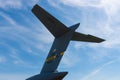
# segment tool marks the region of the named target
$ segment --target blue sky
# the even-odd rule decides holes
[[[62,22],[68,27],[72,25],[80,22],[81,24],[77,31],[87,34],[90,34],[104,38],[106,41],[102,43],[99,44],[95,43],[73,42],[70,43],[68,48],[62,60],[58,69],[60,71],[67,71],[70,73],[63,79],[66,80],[119,80],[120,78],[119,74],[120,74],[120,34],[120,14],[119,16],[120,10],[120,4],[119,0],[9,0],[3,1],[5,0],[0,0],[0,80],[23,80],[31,76],[39,73],[41,69],[45,59],[49,51],[52,44],[54,38],[37,18],[32,14],[31,10],[33,6],[37,3],[53,15]]]

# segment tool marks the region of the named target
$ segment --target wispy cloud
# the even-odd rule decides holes
[[[0,8],[2,8],[6,10],[7,8],[7,10],[11,8],[12,10],[12,8],[15,9],[23,9],[28,6],[32,6],[40,0],[9,0],[3,1],[5,0],[0,0]]]
[[[18,9],[22,7],[22,0],[16,0],[18,1],[14,0],[5,0],[7,1],[1,0],[0,3],[0,7],[5,9],[6,8],[18,8]]]
[[[29,62],[28,62],[21,58],[18,50],[13,49],[11,53],[9,55],[11,59],[12,64],[17,65],[21,67],[30,68],[34,69],[39,68],[37,65],[31,66],[33,65]]]
[[[83,77],[81,80],[92,80],[92,78],[93,78],[102,70],[109,65],[115,62],[117,60],[114,60],[110,61],[104,64],[100,67],[99,68],[94,70],[89,74]]]
[[[60,2],[55,0],[47,0],[49,4],[50,3],[53,7],[60,9],[61,10],[63,10],[60,6]]]
[[[27,44],[34,47],[39,49],[44,50],[44,46],[43,45],[44,43],[47,44],[52,42],[53,40],[52,34],[51,36],[48,31],[47,32],[45,28],[41,28],[41,29],[40,31],[36,31],[36,28],[39,29],[38,27],[40,27],[40,26],[33,28],[35,29],[31,29],[31,27],[27,28],[26,27],[21,25],[8,15],[4,13],[0,12],[1,15],[0,16],[1,16],[7,21],[5,22],[9,22],[11,25],[8,26],[10,27],[1,27],[1,34],[5,34],[4,35],[4,37],[8,39],[12,39],[14,41],[18,41],[16,42],[22,41],[24,44],[25,42],[24,47],[26,43]],[[30,50],[30,49],[31,48],[27,48],[25,49],[29,49],[28,51]],[[40,43],[42,40],[43,44]],[[21,47],[23,46],[21,43]],[[1,35],[2,38],[3,35]],[[28,34],[30,33],[31,35]],[[30,21],[29,23],[31,23]],[[34,26],[33,24],[32,26]]]
[[[26,59],[20,56],[24,52],[25,55],[33,56],[37,56],[35,57],[40,58],[42,54],[49,52],[45,49],[50,49],[45,45],[51,44],[51,43],[53,39],[52,35],[50,35],[50,34],[44,27],[43,29],[43,25],[39,25],[38,27],[37,23],[38,25],[37,20],[35,25],[34,22],[30,21],[31,20],[27,21],[28,24],[32,26],[27,27],[22,25],[11,16],[9,14],[2,12],[0,12],[0,17],[2,17],[8,24],[9,22],[9,25],[3,26],[0,25],[1,26],[0,29],[0,43],[1,47],[7,49],[6,52],[7,50],[6,54],[1,54],[4,55],[8,55],[5,57],[0,57],[0,63],[2,63],[6,61],[6,58],[9,58],[7,59],[11,59],[12,60],[7,61],[6,65],[12,64],[14,66],[22,67],[26,68],[30,68],[35,69],[40,67],[36,65],[32,66],[30,66],[34,64],[34,63],[27,61],[30,59]],[[0,49],[1,52],[3,50],[1,49]],[[12,44],[15,43],[16,45]],[[20,48],[15,48],[18,47]],[[27,17],[23,17],[25,18]],[[23,19],[25,20],[27,19]]]
[[[67,67],[71,67],[75,66],[79,61],[80,63],[80,58],[77,54],[73,54],[75,53],[69,50],[68,49],[65,53],[65,55],[63,57],[62,61],[61,61],[64,66],[64,68]],[[71,61],[72,59],[72,63]]]
[[[95,0],[97,1],[93,0],[83,0],[85,1],[79,0],[73,0],[75,1],[69,0],[60,0],[60,2],[66,5],[73,6],[78,6],[76,7],[81,6],[86,6],[84,5],[89,6],[94,6],[99,5],[99,2],[101,1]]]
[[[108,14],[112,14],[117,12],[119,9],[118,5],[119,7],[120,5],[118,4],[120,4],[119,0],[83,0],[85,1],[81,0],[73,0],[75,1],[69,0],[60,0],[60,2],[66,5],[71,6],[77,7],[77,8],[82,6],[87,7],[92,7],[103,8],[107,11],[105,12],[108,12]]]
[[[17,24],[15,20],[14,20],[8,15],[4,13],[0,12],[0,16],[1,16],[7,21],[5,22],[9,22],[11,25],[16,26]]]
[[[0,63],[3,63],[7,61],[6,57],[2,56],[0,56]]]
[[[9,53],[10,56],[13,60],[13,64],[20,64],[21,65],[22,64],[23,66],[24,62],[20,57],[17,52],[18,51],[14,49],[10,55]]]

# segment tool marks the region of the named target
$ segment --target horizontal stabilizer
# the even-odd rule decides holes
[[[67,72],[56,72],[54,73],[49,73],[39,74],[31,77],[25,80],[61,80],[69,73]]]
[[[45,26],[53,35],[55,38],[56,36],[56,38],[61,36],[70,30],[69,28],[68,28],[62,23],[57,19],[50,14],[42,8],[36,4],[33,8],[32,11],[34,14]]]
[[[105,41],[104,39],[93,36],[88,34],[88,35],[76,32],[75,32],[71,40],[76,41],[91,42],[99,43]]]

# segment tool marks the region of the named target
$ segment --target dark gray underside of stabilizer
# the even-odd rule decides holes
[[[67,72],[55,72],[53,73],[49,73],[39,74],[31,77],[25,80],[61,80],[69,73]]]

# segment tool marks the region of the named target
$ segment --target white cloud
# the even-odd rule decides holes
[[[6,57],[2,56],[0,56],[0,63],[2,63],[6,62]]]

